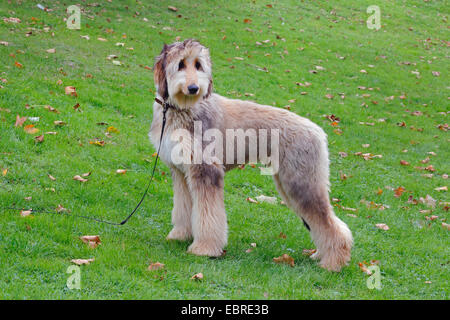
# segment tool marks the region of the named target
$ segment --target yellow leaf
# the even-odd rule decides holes
[[[40,131],[38,130],[40,129],[35,128],[33,124],[29,124],[31,125],[27,125],[24,127],[24,131],[29,134],[35,134]]]

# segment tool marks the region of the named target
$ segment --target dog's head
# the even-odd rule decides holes
[[[202,98],[206,98],[212,93],[212,84],[211,61],[208,49],[195,40],[189,39],[182,42],[176,42],[170,45],[164,45],[160,55],[156,58],[156,62],[154,66],[154,81],[159,94],[164,100],[168,100],[181,108],[188,108],[192,106]]]

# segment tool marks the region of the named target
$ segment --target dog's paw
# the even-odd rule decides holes
[[[184,241],[188,240],[192,238],[192,235],[190,231],[186,229],[178,228],[173,228],[169,233],[166,238],[168,240],[173,240]]]
[[[189,247],[187,252],[193,254],[200,256],[218,257],[223,255],[223,248],[221,247],[214,247],[212,244],[208,243],[196,242],[194,241]]]

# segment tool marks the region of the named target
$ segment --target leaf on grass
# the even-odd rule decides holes
[[[398,197],[397,198],[401,197],[401,195],[405,192],[405,188],[404,188],[400,186],[399,188],[398,186],[398,188],[394,190],[394,197]]]
[[[77,175],[73,177],[73,180],[79,181],[84,183],[85,182],[89,181],[88,180],[83,178],[79,175]]]
[[[175,12],[179,11],[177,10],[179,9],[173,6],[168,6],[168,10]]]
[[[49,174],[48,173],[48,177],[53,181],[57,180],[56,179],[56,178]]]
[[[291,265],[289,266],[294,267],[295,263],[293,258],[287,254],[283,254],[282,256],[273,258],[273,261],[276,263],[281,263]]]
[[[302,254],[306,256],[310,256],[315,253],[316,253],[317,249],[303,249]]]
[[[380,224],[376,224],[375,226],[380,229],[383,230],[387,231],[388,230],[390,229],[388,225],[381,223]]]
[[[40,135],[38,136],[37,136],[34,138],[37,143],[42,143],[44,140],[44,135]]]
[[[83,243],[89,244],[87,245],[92,248],[96,248],[101,242],[100,237],[97,235],[89,236],[88,234],[87,236],[83,236],[79,238],[83,241]]]
[[[78,265],[87,265],[94,261],[95,259],[96,258],[92,258],[88,259],[72,259],[71,262]]]
[[[8,171],[9,170],[5,168],[5,169],[2,170],[2,176],[6,176],[6,175]]]
[[[35,134],[40,131],[38,130],[40,129],[35,128],[33,124],[29,124],[31,125],[27,125],[24,127],[24,131],[28,134]]]
[[[259,202],[265,202],[273,204],[275,204],[277,203],[277,199],[276,197],[272,197],[261,195],[257,197],[256,196],[256,201]]]
[[[450,230],[450,224],[449,224],[442,222],[442,227],[447,228],[445,229]]]
[[[58,120],[56,120],[55,122],[54,120],[54,125],[59,126],[63,126],[67,124],[66,122]]]
[[[147,270],[152,271],[162,269],[165,267],[165,264],[163,264],[159,262],[154,262],[156,263],[152,263],[148,266]]]
[[[440,191],[448,191],[448,187],[446,186],[441,186],[443,187],[438,187],[433,190]]]
[[[196,280],[198,281],[203,279],[204,278],[203,273],[198,273],[194,275],[191,277],[191,280]]]
[[[431,197],[431,196],[427,194],[425,198],[421,197],[419,198],[419,202],[424,204],[428,206],[429,207],[435,208],[436,204],[436,200]]]
[[[22,126],[27,119],[27,117],[20,117],[18,114],[16,117],[15,127],[22,127]]]
[[[115,173],[120,174],[124,174],[128,171],[124,169],[119,169],[115,171],[117,172]]]
[[[66,86],[65,89],[65,94],[68,95],[72,96],[77,97],[77,95],[76,88],[73,86]]]
[[[93,140],[95,141],[91,141],[88,143],[102,147],[106,144],[105,141],[101,140]]]
[[[107,128],[107,132],[112,133],[119,133],[119,130],[116,128],[112,126],[110,126]]]
[[[371,274],[372,276],[372,273],[367,267],[365,264],[366,263],[360,263],[362,262],[358,263],[360,270],[364,272],[365,273],[370,276]]]
[[[259,202],[250,197],[247,197],[246,200],[247,201],[251,203],[257,203]]]
[[[20,213],[21,217],[25,217],[29,216],[32,212],[32,210],[22,210]]]

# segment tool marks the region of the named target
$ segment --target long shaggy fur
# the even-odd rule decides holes
[[[173,240],[194,240],[187,251],[197,255],[220,256],[227,243],[227,220],[224,205],[224,173],[236,165],[225,163],[226,153],[218,162],[194,164],[175,164],[172,160],[171,153],[176,144],[181,142],[184,152],[189,152],[192,159],[192,146],[188,143],[190,136],[177,141],[171,140],[171,134],[178,129],[186,129],[187,135],[193,135],[195,121],[201,121],[204,130],[214,128],[225,134],[225,129],[267,129],[279,129],[279,169],[273,177],[277,190],[284,201],[309,227],[312,239],[317,247],[317,252],[311,257],[320,260],[320,265],[329,270],[338,271],[349,262],[352,243],[352,235],[347,225],[336,216],[329,201],[329,164],[326,134],[320,127],[308,120],[286,110],[240,100],[228,99],[212,92],[212,72],[209,50],[193,39],[169,45],[165,45],[154,66],[154,77],[158,98],[163,99],[175,107],[167,112],[167,124],[160,155],[161,159],[170,167],[174,186],[174,204],[172,214],[173,229],[166,238]],[[155,147],[158,148],[162,119],[162,107],[156,102],[153,107],[153,120],[149,136]],[[189,92],[189,87],[195,85],[199,90],[194,94]]]

